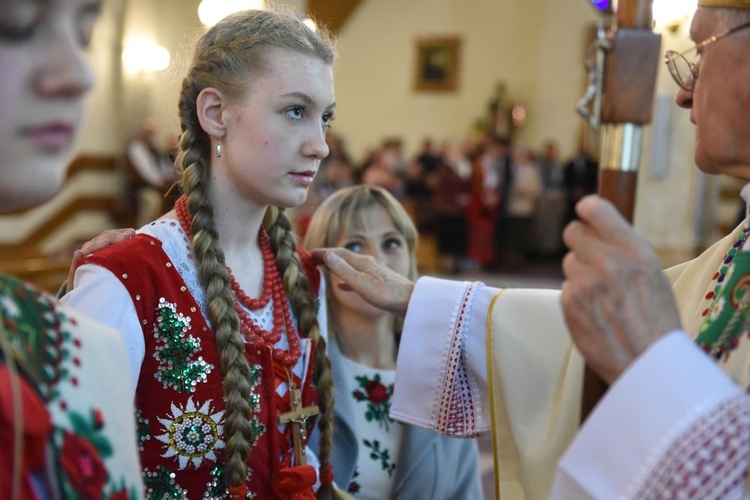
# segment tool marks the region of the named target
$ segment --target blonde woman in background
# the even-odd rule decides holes
[[[356,497],[366,499],[482,499],[476,443],[472,440],[449,438],[427,430],[393,421],[388,415],[393,389],[401,323],[392,315],[370,305],[341,280],[326,273],[326,302],[328,311],[329,335],[328,350],[335,390],[335,426],[332,463],[338,485]],[[389,268],[412,280],[417,278],[415,252],[418,235],[413,223],[399,202],[383,188],[360,185],[339,190],[324,201],[314,214],[303,242],[304,248],[342,247],[361,254],[371,255]]]

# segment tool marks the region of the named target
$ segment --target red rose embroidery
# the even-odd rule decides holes
[[[387,388],[379,382],[375,381],[368,381],[366,384],[365,389],[367,393],[368,400],[375,404],[385,403],[388,400],[389,396]]]
[[[65,431],[60,462],[66,473],[68,481],[73,489],[79,494],[81,499],[101,499],[103,488],[108,478],[108,474],[95,447],[88,441]]]
[[[366,409],[364,415],[367,422],[376,421],[380,427],[388,431],[389,425],[392,421],[388,415],[390,408],[390,397],[393,392],[393,385],[385,386],[381,381],[379,374],[375,374],[372,380],[365,375],[355,376],[355,379],[360,389],[353,390],[352,394],[356,401],[366,403]]]

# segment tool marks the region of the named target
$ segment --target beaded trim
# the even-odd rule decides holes
[[[719,270],[712,276],[712,281],[716,281],[716,284],[711,291],[708,292],[704,298],[709,301],[709,305],[702,311],[701,316],[706,317],[709,313],[714,300],[715,300],[722,284],[726,278],[729,267],[733,260],[736,254],[740,249],[746,240],[750,231],[750,225],[747,225],[739,235],[728,252],[724,256],[722,264]]]

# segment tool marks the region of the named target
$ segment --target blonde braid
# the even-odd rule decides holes
[[[218,232],[207,192],[207,168],[195,140],[195,135],[190,128],[185,128],[181,138],[181,153],[177,160],[183,168],[182,185],[187,198],[187,209],[192,218],[193,248],[200,282],[206,292],[207,313],[215,338],[220,360],[220,366],[224,374],[223,386],[226,408],[226,415],[223,429],[225,441],[225,482],[227,487],[243,485],[247,477],[247,462],[251,449],[252,435],[250,397],[251,390],[249,365],[245,357],[245,345],[239,329],[240,321],[233,307],[234,301],[230,286],[230,277],[225,265],[224,253],[219,244]]]
[[[318,426],[320,431],[319,452],[318,457],[321,469],[330,465],[333,444],[334,416],[333,410],[334,400],[333,381],[330,362],[327,356],[325,339],[320,334],[315,305],[308,280],[301,268],[290,220],[284,211],[276,207],[268,207],[264,223],[277,258],[277,266],[283,273],[283,283],[291,304],[292,313],[298,318],[299,334],[315,341],[316,348],[313,381],[317,385],[320,414]],[[318,499],[340,498],[331,484],[322,484],[317,493]]]

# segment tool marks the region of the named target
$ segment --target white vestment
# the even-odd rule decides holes
[[[750,341],[746,335],[721,368],[741,385],[735,384],[681,332],[675,332],[655,344],[626,371],[591,414],[570,448],[579,423],[583,362],[569,340],[559,302],[559,291],[511,289],[501,291],[481,284],[424,278],[417,282],[409,306],[400,345],[392,417],[452,435],[469,437],[493,428],[496,454],[496,478],[502,499],[545,498],[552,492],[553,498],[660,498],[664,492],[682,492],[697,497],[744,495],[744,474],[750,449],[750,401],[742,389],[750,386]],[[710,304],[710,292],[716,285],[714,278],[727,252],[742,231],[740,227],[694,260],[666,271],[674,287],[685,330],[693,339]],[[491,374],[488,379],[487,350],[492,355]],[[567,448],[565,453],[555,478],[556,465]]]

